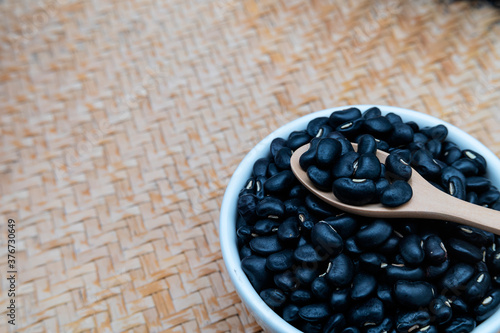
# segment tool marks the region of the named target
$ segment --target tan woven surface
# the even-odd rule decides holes
[[[500,39],[500,13],[488,7],[472,7],[460,2],[450,5],[430,0],[295,1],[255,0],[113,0],[80,1],[70,0],[0,0],[0,249],[0,331],[33,332],[187,332],[260,331],[259,326],[247,315],[227,276],[219,248],[218,233],[219,209],[226,184],[244,154],[268,133],[291,120],[316,110],[347,104],[372,103],[403,106],[438,116],[470,132],[499,155],[500,151]],[[17,221],[17,326],[7,325],[6,239],[8,217]]]

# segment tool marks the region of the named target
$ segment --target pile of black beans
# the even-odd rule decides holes
[[[473,203],[500,210],[500,192],[484,177],[486,163],[483,157],[471,150],[462,150],[447,139],[447,128],[441,125],[421,129],[415,122],[405,122],[393,112],[381,117],[380,109],[372,108],[362,113],[356,108],[332,113],[330,117],[313,119],[304,130],[291,133],[287,139],[277,138],[271,143],[269,156],[255,161],[252,175],[239,195],[237,205],[239,215],[236,231],[242,268],[253,286],[267,304],[286,321],[304,332],[412,332],[469,332],[493,313],[500,304],[500,238],[490,232],[449,222],[405,219],[373,219],[347,214],[324,203],[308,192],[294,176],[290,168],[290,157],[295,149],[318,138],[343,138],[349,141],[364,141],[367,133],[372,136],[378,149],[408,156],[410,165],[438,188],[455,196]]]
[[[350,205],[362,205],[379,202],[388,207],[397,207],[409,201],[412,196],[412,187],[406,182],[411,178],[410,153],[409,149],[392,149],[384,164],[380,162],[376,154],[378,141],[372,134],[363,134],[356,138],[358,146],[356,153],[349,140],[339,131],[331,132],[327,137],[315,137],[311,140],[308,150],[300,156],[299,162],[300,166],[307,174],[314,186],[323,191],[332,191],[339,200]],[[317,118],[313,124],[329,126],[353,117],[361,117],[361,112],[357,109],[352,109],[335,113],[329,118]],[[377,129],[379,133],[388,128],[394,127],[386,117],[381,117],[377,119],[368,121],[371,127]],[[400,128],[399,136],[392,139],[396,140],[402,136],[409,139],[413,134],[413,130],[408,124],[403,124]],[[341,129],[353,127],[354,121],[349,121],[345,123],[340,123],[337,128]],[[396,136],[393,130],[392,135]]]

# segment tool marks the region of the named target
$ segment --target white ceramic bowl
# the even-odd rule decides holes
[[[222,203],[220,218],[220,242],[223,256],[227,270],[238,294],[247,308],[257,321],[267,332],[301,332],[285,321],[270,308],[265,303],[254,289],[242,269],[237,244],[235,228],[237,216],[237,201],[238,195],[245,182],[251,175],[254,162],[258,159],[268,155],[270,142],[277,137],[287,138],[292,131],[305,129],[309,121],[319,116],[328,116],[334,111],[342,110],[352,106],[345,106],[320,111],[304,116],[281,127],[266,137],[247,154],[234,173],[226,189]],[[401,116],[404,121],[414,121],[421,127],[443,124],[449,129],[448,139],[458,144],[462,149],[471,149],[479,153],[487,160],[488,166],[487,175],[495,186],[500,187],[500,160],[487,148],[481,143],[463,131],[452,125],[434,117],[421,113],[397,107],[377,106],[384,114],[392,112]],[[500,309],[497,312],[475,329],[473,333],[495,333],[500,332]],[[354,105],[363,111],[375,105]]]

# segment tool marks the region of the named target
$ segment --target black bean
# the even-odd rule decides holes
[[[395,302],[394,299],[392,289],[390,286],[383,284],[379,284],[377,290],[377,296],[383,303],[386,308],[391,308],[393,307]]]
[[[356,152],[352,151],[341,156],[336,164],[332,167],[332,174],[334,178],[351,177],[354,173],[354,166],[360,155]]]
[[[360,134],[361,131],[365,120],[361,118],[355,120],[346,122],[338,126],[335,130],[343,134],[346,138],[351,140]]]
[[[301,199],[305,197],[305,195],[309,193],[309,192],[302,184],[298,184],[294,186],[293,186],[289,193],[290,198],[297,198]]]
[[[367,179],[376,180],[379,178],[381,170],[380,163],[378,159],[375,154],[367,153],[360,156],[357,162],[357,166],[356,166],[354,174],[354,178],[361,179]]]
[[[299,131],[301,132],[296,132],[291,134],[286,143],[286,146],[290,148],[291,150],[295,150],[302,146],[306,144],[311,140],[311,136],[305,131]]]
[[[390,133],[393,129],[394,128],[392,124],[384,117],[378,117],[374,118],[366,119],[363,126],[366,131],[376,137],[380,137],[383,138],[389,135]]]
[[[490,270],[495,274],[499,274],[500,272],[500,249],[497,249],[488,254],[487,259],[487,264]]]
[[[286,140],[282,138],[276,138],[271,142],[270,147],[270,152],[272,157],[274,158],[279,150],[286,145]]]
[[[478,205],[479,203],[479,198],[477,194],[478,193],[472,192],[468,192],[466,195],[466,201],[468,201],[470,203]]]
[[[283,202],[285,209],[285,215],[288,217],[296,217],[297,214],[300,207],[302,207],[303,203],[302,199],[296,198],[291,198]]]
[[[360,118],[362,116],[360,110],[356,108],[351,108],[343,110],[334,112],[330,115],[329,120],[329,125],[333,128],[335,128],[344,123]]]
[[[499,200],[500,200],[500,192],[497,190],[490,187],[490,190],[487,191],[479,195],[479,204],[482,205],[491,205]]]
[[[446,248],[442,241],[440,237],[434,234],[432,234],[425,239],[423,244],[423,248],[425,255],[426,260],[433,265],[437,265],[443,263],[448,257]]]
[[[243,244],[246,244],[252,237],[253,228],[252,227],[247,225],[243,225],[237,229],[236,234],[238,238],[239,241],[243,242]]]
[[[371,275],[363,273],[358,273],[354,278],[352,284],[351,294],[350,295],[352,300],[357,301],[363,300],[371,296],[376,292],[377,286],[377,282],[375,278]]]
[[[357,138],[358,147],[357,150],[358,154],[362,155],[363,154],[370,153],[375,154],[377,150],[377,143],[375,139],[372,135],[368,134],[364,134]]]
[[[380,201],[384,206],[391,207],[397,207],[402,205],[410,200],[413,194],[411,186],[403,180],[396,180],[385,189],[380,197]]]
[[[311,291],[314,296],[318,299],[323,301],[327,299],[330,295],[331,293],[331,289],[325,277],[321,276],[320,276],[316,278],[315,278],[311,284]]]
[[[415,281],[423,280],[425,275],[424,271],[422,267],[417,267],[413,268],[409,267],[399,264],[392,264],[385,267],[386,273],[386,277],[388,281],[393,282],[400,280]]]
[[[454,197],[463,200],[465,200],[466,196],[466,192],[464,183],[457,177],[453,176],[449,179],[448,188],[448,193]]]
[[[241,259],[251,256],[253,254],[249,246],[247,245],[243,245],[245,246],[242,246],[239,252],[240,258]]]
[[[343,248],[343,243],[342,239],[335,229],[330,225],[324,222],[318,222],[313,228],[311,232],[311,239],[312,243],[315,247],[320,249],[330,256],[335,256],[341,253]]]
[[[441,183],[444,188],[448,188],[448,185],[451,177],[455,176],[459,178],[465,185],[466,183],[466,178],[462,172],[455,168],[450,166],[449,166],[442,169],[441,179]]]
[[[461,158],[453,163],[454,164],[450,165],[462,172],[466,177],[479,175],[478,174],[478,169],[476,164],[469,159],[465,158]]]
[[[304,320],[312,322],[316,322],[324,320],[328,317],[330,316],[330,310],[327,304],[323,303],[318,303],[320,304],[313,304],[307,305],[301,308],[299,312],[299,316]]]
[[[487,163],[483,156],[472,150],[466,149],[467,150],[463,150],[463,154],[464,158],[468,158],[469,159],[475,163],[478,169],[478,174],[481,175],[485,173],[487,168]]]
[[[452,322],[445,328],[444,333],[450,333],[467,332],[471,332],[476,327],[476,323],[475,320],[469,317],[457,317],[452,320]]]
[[[269,178],[264,182],[264,192],[271,194],[278,194],[288,192],[295,183],[296,179],[291,170],[284,170]]]
[[[393,230],[391,225],[387,221],[380,219],[376,219],[369,224],[361,228],[355,235],[356,243],[360,246],[366,249],[374,248],[380,245],[386,241],[391,235]]]
[[[437,126],[421,128],[421,132],[424,134],[430,139],[435,139],[441,142],[445,140],[447,136],[448,132],[446,126],[442,125],[437,125]]]
[[[271,235],[265,236],[256,237],[250,240],[249,245],[252,250],[256,253],[260,255],[267,256],[271,254],[282,250],[284,248],[279,241],[277,235]]]
[[[465,289],[464,298],[470,302],[476,302],[485,297],[486,293],[491,287],[491,279],[490,275],[486,272],[479,272],[470,280]]]
[[[425,134],[418,132],[417,131],[414,135],[414,137],[413,142],[417,143],[421,143],[425,144],[429,139]]]
[[[443,153],[444,161],[446,164],[450,165],[454,163],[456,161],[461,158],[462,154],[462,151],[457,147],[451,147]]]
[[[296,217],[292,217],[285,220],[278,228],[277,234],[280,241],[284,244],[296,244],[300,237],[299,222]]]
[[[260,292],[260,295],[264,302],[272,308],[278,308],[282,306],[286,301],[286,296],[281,290],[273,288],[269,288],[271,289],[266,289]]]
[[[270,162],[268,158],[260,158],[255,162],[253,166],[253,170],[252,175],[255,177],[262,176],[266,176],[267,169],[269,162]]]
[[[393,325],[393,323],[391,319],[389,318],[385,318],[379,325],[373,326],[366,326],[368,327],[365,332],[368,333],[386,333],[390,331]]]
[[[435,139],[431,139],[433,140],[429,140],[425,145],[425,148],[432,154],[433,158],[437,159],[438,158],[440,157],[442,148],[441,142]]]
[[[280,149],[274,159],[275,163],[277,167],[283,170],[290,169],[290,160],[292,155],[292,151],[291,149],[287,147],[282,147],[284,148]]]
[[[346,321],[344,315],[341,313],[337,313],[333,315],[332,315],[325,325],[323,331],[323,333],[339,333],[344,329],[346,325]]]
[[[339,141],[331,138],[324,138],[318,143],[316,155],[316,160],[318,167],[324,169],[331,168],[338,159],[341,153],[342,147]]]
[[[267,257],[266,262],[266,266],[270,271],[277,272],[284,271],[292,267],[293,263],[293,250],[289,249],[285,249],[285,250],[278,252],[272,254]]]
[[[258,204],[258,200],[256,196],[251,194],[246,194],[238,197],[237,206],[237,210],[239,214],[245,221],[249,223],[254,222],[257,216],[256,213],[256,208]]]
[[[476,316],[476,320],[481,321],[485,320],[493,314],[497,309],[500,304],[500,289],[494,289],[489,291],[479,304],[474,308],[474,312]]]
[[[390,182],[385,178],[379,178],[375,183],[376,190],[376,194],[375,196],[376,200],[380,197],[385,190],[390,186]]]
[[[450,263],[450,262],[447,258],[445,261],[440,264],[434,265],[430,265],[426,267],[425,276],[429,279],[434,279],[440,277],[448,270]]]
[[[376,189],[375,184],[373,180],[367,179],[360,179],[340,178],[333,181],[333,192],[336,197],[341,201],[347,204],[359,206],[372,202],[374,198],[376,193]]]
[[[461,263],[457,263],[449,268],[445,275],[441,279],[440,283],[443,290],[444,288],[444,292],[452,292],[450,293],[462,292],[469,281],[473,276],[474,272],[474,268],[469,265]]]
[[[376,140],[377,142],[377,149],[386,152],[388,152],[390,147],[388,143],[386,141],[382,140]]]
[[[250,177],[245,183],[244,188],[240,191],[239,196],[250,194],[255,194],[256,190],[255,182],[255,178],[254,177]]]
[[[329,117],[317,117],[309,122],[307,126],[307,132],[311,137],[315,137],[318,133],[319,129],[324,125],[328,124],[329,120]]]
[[[398,332],[404,332],[406,333],[415,332],[415,330],[423,328],[430,324],[430,316],[428,312],[421,310],[422,311],[408,312],[400,312],[397,317],[396,322],[396,327]]]
[[[319,168],[315,165],[312,165],[308,167],[307,171],[307,175],[308,177],[314,185],[316,187],[321,190],[325,191],[329,191],[332,186],[333,180],[333,178],[330,171],[328,170],[324,170]]]
[[[242,269],[248,278],[250,282],[256,291],[259,292],[264,288],[269,285],[270,280],[271,276],[270,272],[266,268],[266,258],[260,257],[255,255],[251,255],[243,259],[241,262]]]
[[[383,320],[385,316],[383,303],[379,299],[375,298],[373,298],[361,303],[357,303],[354,307],[350,309],[349,314],[349,321],[359,327],[363,327],[368,325],[379,325]]]
[[[301,305],[309,303],[312,301],[313,297],[312,293],[308,290],[302,289],[298,289],[293,291],[290,293],[290,300],[295,303],[299,305]]]
[[[350,291],[349,287],[344,289],[338,289],[333,291],[330,297],[330,306],[334,312],[344,312],[350,303]]]
[[[362,116],[364,117],[362,118],[368,119],[381,117],[381,112],[379,108],[377,107],[371,107],[363,112]]]
[[[333,130],[329,125],[325,124],[326,125],[323,125],[319,128],[317,133],[315,137],[318,138],[328,138],[331,132],[333,132]]]
[[[394,288],[394,294],[395,298],[399,304],[405,307],[412,308],[416,309],[420,307],[427,307],[434,297],[434,291],[432,285],[426,282],[422,281],[413,281],[415,282],[400,280],[395,283]]]
[[[348,286],[351,282],[354,274],[354,266],[352,260],[348,256],[344,254],[340,254],[330,262],[330,267],[328,272],[326,276],[327,280],[335,286],[340,288]]]
[[[318,333],[322,333],[323,327],[323,323],[321,322],[308,322],[301,320],[301,324],[299,324],[298,329],[302,332]]]
[[[257,176],[255,182],[255,192],[256,197],[260,200],[262,200],[265,196],[264,184],[266,180],[266,177],[262,176]]]
[[[341,155],[344,155],[351,152],[354,152],[354,149],[351,143],[348,139],[344,138],[340,139],[338,139],[338,140],[341,145]]]
[[[307,170],[307,168],[315,163],[316,161],[317,146],[318,146],[320,139],[316,138],[310,142],[310,145],[307,151],[302,154],[299,159],[299,163],[301,167],[303,170]]]
[[[390,136],[389,140],[393,146],[397,146],[410,144],[413,140],[414,136],[414,132],[412,128],[408,125],[404,123],[393,123],[394,128]]]
[[[281,171],[279,169],[274,162],[268,165],[268,167],[266,175],[267,177],[271,177],[275,175]]]
[[[453,313],[449,300],[443,295],[439,295],[434,299],[431,302],[428,308],[433,322],[438,325],[442,325],[450,321],[452,317]]]
[[[425,179],[430,180],[435,179],[439,176],[441,171],[441,167],[433,160],[432,154],[425,149],[419,149],[412,155],[411,166],[425,178]]]
[[[280,225],[280,223],[275,220],[267,219],[263,219],[258,221],[257,221],[254,226],[250,233],[252,232],[258,235],[265,235],[277,231],[277,229]]]
[[[378,274],[382,269],[382,264],[386,264],[387,262],[387,258],[381,254],[372,252],[368,252],[366,253],[362,253],[359,257],[360,267],[369,272],[373,274]]]
[[[344,214],[340,216],[328,217],[323,221],[327,223],[333,227],[341,237],[345,239],[351,236],[358,228],[358,224],[355,218],[350,215]]]
[[[450,238],[447,242],[447,248],[451,256],[460,260],[467,263],[474,264],[482,259],[483,255],[480,249],[473,245],[468,242],[458,239],[454,238]]]
[[[258,216],[268,218],[274,219],[278,219],[284,216],[285,210],[284,205],[282,201],[276,198],[272,197],[266,197],[258,203],[255,210]]]
[[[402,118],[398,115],[394,113],[390,112],[391,113],[387,113],[385,116],[392,124],[403,123],[403,122]]]
[[[350,253],[355,254],[359,254],[363,252],[363,249],[360,248],[356,242],[354,237],[349,237],[351,238],[346,239],[345,244],[345,249]]]
[[[292,323],[296,321],[300,318],[299,316],[299,312],[300,308],[297,305],[293,304],[287,304],[283,309],[282,316],[284,320],[290,323]]]
[[[289,292],[297,289],[299,282],[298,278],[294,275],[292,271],[289,270],[282,273],[275,274],[273,279],[276,286],[285,292]]]
[[[411,177],[412,169],[409,164],[409,159],[405,159],[401,154],[395,153],[391,153],[387,158],[385,162],[386,170],[386,175],[393,179],[396,179],[408,181]]]
[[[393,233],[381,246],[377,248],[377,251],[383,254],[394,254],[399,248],[400,237]]]
[[[473,191],[477,193],[481,193],[486,191],[490,188],[491,182],[490,180],[484,177],[480,176],[472,176],[474,177],[469,177],[467,178],[465,183],[466,185],[467,191]]]
[[[405,236],[399,243],[400,252],[402,256],[406,263],[410,265],[417,265],[423,262],[425,255],[423,248],[423,242],[421,238],[414,234]]]
[[[316,263],[327,259],[327,256],[323,256],[319,254],[311,244],[305,244],[307,245],[300,246],[294,250],[294,254],[293,256],[295,260],[299,262],[310,263]]]
[[[305,198],[305,204],[307,209],[311,214],[320,218],[325,218],[340,213],[340,211],[320,199],[316,196],[312,194],[308,194]]]

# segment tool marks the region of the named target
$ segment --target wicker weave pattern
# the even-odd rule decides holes
[[[286,122],[313,111],[339,105],[369,103],[403,106],[438,116],[468,131],[500,154],[499,76],[500,64],[499,13],[489,7],[473,8],[461,3],[448,6],[435,1],[371,0],[354,1],[194,0],[81,1],[69,0],[0,0],[0,277],[6,270],[6,219],[17,220],[18,310],[16,332],[187,332],[260,331],[258,324],[245,312],[226,273],[219,248],[218,233],[219,208],[226,183],[244,154],[266,135]],[[15,331],[5,321],[7,281],[0,282],[0,331]]]

